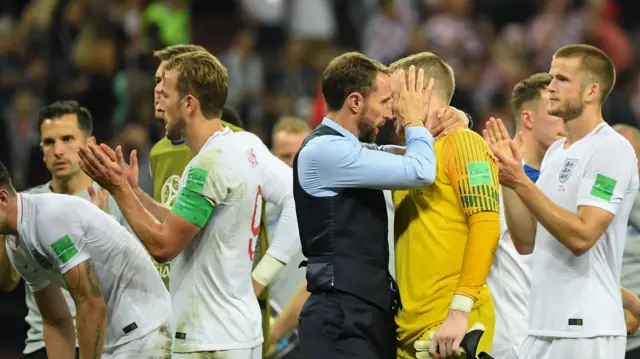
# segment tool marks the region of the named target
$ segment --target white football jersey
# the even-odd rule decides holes
[[[259,232],[262,201],[262,176],[258,165],[261,160],[252,146],[235,133],[226,128],[210,137],[200,151],[186,167],[180,182],[180,191],[190,182],[190,188],[213,204],[214,209],[208,221],[197,235],[172,262],[170,283],[173,308],[173,326],[174,330],[173,351],[177,353],[242,349],[252,348],[262,343],[261,314],[251,283],[251,272],[256,243]]]
[[[548,150],[543,161],[537,185],[547,197],[557,205],[575,214],[580,206],[597,207],[615,215],[609,226],[591,249],[577,257],[538,222],[533,255],[532,280],[530,301],[529,334],[536,336],[549,336],[563,338],[584,338],[600,336],[627,336],[621,302],[620,286],[621,264],[631,206],[638,191],[638,174],[637,159],[630,143],[607,124],[603,122],[591,132],[568,148],[564,148],[565,139],[556,142]]]
[[[46,347],[45,346],[43,332],[43,327],[42,316],[35,302],[32,292],[27,287],[26,296],[27,315],[25,320],[29,326],[25,348],[23,354],[30,354]],[[130,228],[113,197],[109,193],[108,198],[108,208],[111,215],[132,234],[132,230]],[[30,189],[24,192],[34,194],[43,193],[53,193],[51,190],[51,182]],[[64,289],[62,291],[74,320],[76,314],[75,305],[68,291]],[[76,196],[90,202],[89,191],[85,190],[76,194]],[[98,185],[94,183],[94,188],[99,189]]]
[[[502,196],[500,196],[500,215],[501,235],[490,271],[486,281],[490,289],[494,304],[496,317],[494,338],[491,353],[496,359],[510,358],[518,349],[526,337],[528,330],[528,305],[531,281],[531,255],[521,255],[517,251],[507,229]]]
[[[170,317],[170,298],[154,265],[141,243],[113,218],[88,201],[75,196],[56,194],[18,194],[18,238],[7,236],[6,246],[9,258],[32,292],[37,292],[53,284],[65,289],[64,273],[87,260],[91,259],[107,308],[107,329],[105,347],[117,346],[142,337],[168,321]]]

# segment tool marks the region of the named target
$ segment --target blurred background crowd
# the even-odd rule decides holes
[[[565,44],[590,43],[604,50],[614,62],[618,76],[615,90],[605,104],[604,117],[610,124],[623,123],[637,126],[640,119],[640,79],[638,75],[640,40],[640,0],[226,0],[1,0],[0,5],[0,160],[11,168],[17,188],[22,189],[45,183],[49,178],[39,146],[37,115],[40,106],[57,100],[74,99],[93,112],[97,141],[123,145],[126,151],[138,149],[141,168],[148,168],[148,155],[152,145],[163,136],[164,126],[153,119],[153,75],[157,65],[152,56],[153,51],[169,45],[193,43],[203,46],[220,58],[229,71],[229,95],[227,101],[241,116],[247,128],[260,136],[270,146],[273,125],[283,116],[296,117],[315,127],[322,119],[325,109],[319,83],[323,69],[332,58],[345,51],[356,50],[387,64],[406,55],[423,51],[435,52],[451,64],[456,72],[457,88],[451,104],[472,115],[475,130],[480,130],[489,116],[501,117],[514,130],[515,126],[509,103],[511,89],[519,81],[536,72],[547,71],[553,52]],[[0,318],[6,325],[0,327],[0,358],[13,357],[21,352],[26,329],[24,325],[24,296],[22,290],[0,295]],[[377,140],[383,143],[397,142],[389,127]],[[152,185],[146,170],[142,171],[145,190],[152,192]]]

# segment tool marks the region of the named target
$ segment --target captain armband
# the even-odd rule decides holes
[[[451,309],[463,311],[468,313],[471,312],[472,308],[474,304],[474,300],[470,298],[463,295],[457,294],[455,294],[451,303],[450,308]]]
[[[205,197],[190,190],[183,188],[177,197],[174,204],[171,209],[172,212],[194,225],[200,228],[204,227],[213,212],[214,208],[213,204],[208,201]]]
[[[252,273],[252,278],[257,282],[263,286],[267,286],[273,279],[285,266],[285,264],[279,261],[270,255],[266,254],[260,261]]]

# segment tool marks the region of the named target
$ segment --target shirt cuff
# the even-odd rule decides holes
[[[421,138],[419,137],[425,138],[429,141],[431,142],[433,141],[433,137],[429,131],[424,127],[420,126],[412,126],[414,127],[409,127],[405,129],[405,134],[406,140],[407,142],[415,138]]]
[[[463,311],[468,313],[471,312],[472,308],[474,304],[474,300],[470,298],[460,294],[455,294],[451,303],[450,308],[451,309]]]

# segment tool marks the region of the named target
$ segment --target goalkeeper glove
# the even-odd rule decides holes
[[[476,359],[475,353],[476,353],[479,342],[484,332],[485,328],[481,323],[475,323],[469,330],[460,344],[461,348],[461,355],[451,359]],[[429,352],[429,347],[435,333],[434,331],[430,331],[427,335],[427,340],[418,340],[413,344],[416,351],[416,359],[433,359]],[[487,353],[481,353],[479,357],[480,358],[492,359]]]

